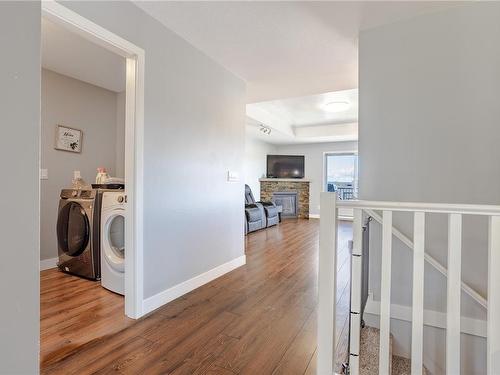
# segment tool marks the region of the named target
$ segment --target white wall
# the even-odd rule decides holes
[[[226,70],[130,2],[64,2],[64,5],[144,49],[145,57],[144,210],[144,297],[151,297],[198,275],[244,255],[243,210],[243,179],[235,184],[226,182],[227,170],[233,170],[243,175],[246,88],[244,82]]]
[[[114,175],[117,151],[124,152],[124,144],[120,145],[116,135],[118,111],[117,100],[117,93],[44,69],[42,73],[41,120],[41,168],[48,169],[49,180],[41,180],[41,191],[40,260],[58,257],[56,231],[56,226],[60,189],[71,187],[74,170],[79,170],[85,181],[89,184],[95,182],[96,168],[101,166],[106,167],[110,175]],[[54,149],[56,125],[63,125],[83,130],[82,153],[71,153]],[[124,143],[124,138],[119,141]]]
[[[40,107],[40,2],[0,2],[0,46],[2,53],[0,76],[0,166],[3,173],[0,191],[0,236],[1,240],[0,283],[1,310],[0,317],[0,374],[34,374],[38,372],[39,316],[39,145]]]
[[[274,154],[276,150],[276,146],[262,141],[247,135],[245,141],[244,175],[245,184],[248,184],[252,190],[254,196],[256,200],[260,200],[260,186],[259,179],[266,176],[267,162],[267,154]]]
[[[500,22],[500,3],[475,3],[362,32],[360,39],[359,64],[360,85],[359,142],[360,199],[498,204],[500,200],[500,175],[497,170],[500,157],[500,130],[498,123],[500,116]],[[487,266],[486,255],[486,221],[468,217],[464,222],[463,251],[463,279],[485,295]],[[393,266],[392,302],[409,305],[411,296],[411,261],[407,250],[396,244]],[[446,218],[437,218],[431,214],[427,224],[427,250],[446,265]],[[426,264],[425,281],[426,308],[443,311],[446,301],[445,282]],[[476,350],[464,351],[468,344],[464,344],[461,351],[465,356],[461,372],[471,374],[481,372],[485,346],[475,345]],[[484,317],[484,312],[466,298],[462,306],[462,314],[474,317]],[[411,219],[398,216],[394,223],[411,236]],[[443,363],[442,350],[426,348],[426,358],[434,357],[436,363]],[[379,249],[378,245],[371,248],[374,259]],[[378,268],[374,267],[371,272],[376,274]]]
[[[320,194],[323,190],[324,166],[324,155],[326,152],[353,151],[357,151],[358,147],[357,142],[335,142],[331,143],[300,144],[288,145],[278,145],[276,152],[278,154],[295,155],[305,155],[305,178],[310,180],[310,200],[309,204],[310,210],[310,215],[319,215]]]

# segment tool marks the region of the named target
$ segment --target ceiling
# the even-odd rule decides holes
[[[269,112],[272,112],[284,119],[293,127],[301,127],[325,124],[335,124],[351,122],[357,122],[358,116],[358,89],[340,91],[302,97],[270,101],[252,104],[248,104],[247,108],[259,107]],[[328,103],[345,103],[349,106],[346,110],[336,111],[332,111],[328,110]]]
[[[354,88],[358,87],[358,67],[357,63],[358,37],[360,31],[422,14],[456,6],[460,2],[429,2],[425,1],[403,2],[377,2],[373,1],[355,2],[312,2],[308,1],[296,2],[233,1],[223,2],[204,1],[198,2],[186,1],[136,1],[135,4],[232,72],[247,81],[248,103],[294,97],[299,97]]]
[[[121,92],[125,90],[125,71],[126,67],[124,58],[111,52],[104,48],[87,40],[80,36],[65,29],[42,17],[42,67],[73,78],[110,90],[116,92]]]
[[[246,110],[247,116],[247,135],[274,144],[309,143],[347,141],[357,140],[358,134],[358,89],[351,89],[309,96],[247,104]],[[347,108],[334,111],[329,107],[328,103],[344,103]],[[263,126],[271,129],[270,134],[260,130]]]

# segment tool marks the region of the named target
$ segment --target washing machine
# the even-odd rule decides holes
[[[101,209],[101,225],[100,229],[101,241],[100,245],[101,253],[101,285],[105,288],[119,294],[124,295],[125,283],[125,246],[125,210],[126,196],[124,191],[104,191],[102,194]]]
[[[97,191],[90,189],[63,189],[60,195],[60,199],[56,229],[57,233],[58,251],[58,267],[65,272],[97,281],[100,277],[100,259],[99,252],[100,238],[99,233],[100,223],[98,211],[99,207],[97,200]]]

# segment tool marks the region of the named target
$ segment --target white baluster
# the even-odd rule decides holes
[[[379,369],[379,374],[390,374],[390,365],[391,361],[389,348],[390,344],[390,307],[391,303],[390,299],[391,293],[391,277],[392,243],[392,211],[383,211],[382,242],[382,258],[381,281],[380,325],[380,338]]]
[[[336,291],[337,257],[337,219],[336,194],[323,192],[320,199],[320,227],[319,250],[319,264],[318,287],[319,294],[318,309],[317,344],[317,375],[332,375],[334,370],[335,352]]]
[[[362,277],[362,209],[354,209],[353,234],[353,246],[351,260],[351,300],[350,345],[350,356],[349,360],[350,370],[350,374],[355,375],[359,375],[359,355],[360,339],[361,299]]]
[[[461,314],[461,268],[462,214],[449,214],[448,227],[448,269],[447,292],[447,319],[446,342],[446,373],[449,375],[455,375],[460,374],[460,334],[461,330],[460,326]]]
[[[487,375],[496,375],[500,374],[500,216],[490,216],[489,221],[488,254],[488,291],[487,330]]]
[[[422,375],[423,361],[423,336],[424,286],[424,265],[425,231],[425,212],[414,212],[414,236],[413,271],[412,324],[411,364],[411,375]]]

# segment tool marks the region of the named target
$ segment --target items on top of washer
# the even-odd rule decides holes
[[[104,181],[103,183],[108,184],[124,184],[125,182],[124,178],[118,177],[112,177],[108,176]]]
[[[96,184],[104,184],[106,179],[110,177],[109,176],[106,170],[106,168],[102,167],[101,167],[97,168]]]
[[[81,175],[80,171],[75,170],[73,174],[72,184],[72,188],[81,190],[82,189],[90,188],[90,187],[81,176]]]
[[[124,178],[114,177],[110,177],[108,176],[107,178],[102,181],[104,182],[93,184],[92,183],[92,187],[95,189],[122,189],[122,191],[125,187],[125,183]]]

